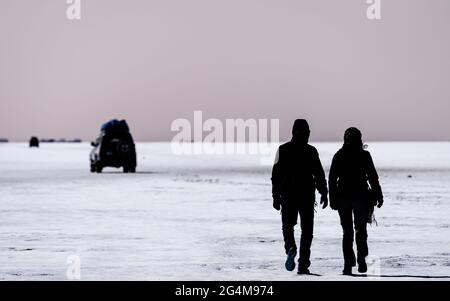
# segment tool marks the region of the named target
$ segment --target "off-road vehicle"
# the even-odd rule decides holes
[[[101,173],[104,167],[110,167],[123,168],[123,172],[126,173],[130,172],[133,173],[136,171],[136,155],[135,144],[129,130],[129,128],[125,120],[118,121],[114,119],[102,125],[100,135],[95,142],[90,143],[94,147],[90,154],[90,171],[93,172]]]

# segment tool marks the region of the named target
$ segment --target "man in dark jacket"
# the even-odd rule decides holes
[[[367,267],[365,259],[368,254],[367,237],[367,224],[370,220],[375,204],[380,208],[383,204],[383,196],[379,181],[378,175],[369,152],[364,150],[362,140],[362,134],[357,128],[349,128],[345,133],[343,146],[334,156],[330,170],[329,178],[330,198],[330,207],[334,210],[338,210],[343,231],[343,238],[342,247],[344,255],[344,267],[343,274],[348,275],[352,275],[352,268],[358,261],[358,271],[362,273],[367,272]],[[353,222],[356,234],[357,256],[357,261],[353,249],[353,239],[354,235],[353,226]]]
[[[272,178],[273,207],[277,210],[281,209],[282,221],[282,229],[285,245],[285,249],[287,256],[286,269],[290,271],[295,270],[295,258],[297,254],[297,248],[294,235],[294,227],[297,223],[298,216],[300,213],[301,228],[300,253],[298,271],[299,274],[309,274],[310,258],[310,249],[313,237],[314,210],[315,204],[315,190],[317,189],[322,196],[321,201],[324,209],[328,205],[326,180],[322,165],[317,151],[314,147],[308,144],[310,133],[309,125],[306,120],[297,119],[294,123],[292,132],[293,136],[291,141],[280,146],[278,150],[276,161],[273,167]]]

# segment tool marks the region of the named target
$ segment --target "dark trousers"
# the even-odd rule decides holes
[[[308,268],[310,265],[310,252],[313,236],[314,212],[314,202],[310,205],[302,206],[286,204],[282,206],[282,229],[285,245],[286,254],[293,246],[297,250],[294,233],[294,228],[297,223],[298,215],[300,215],[301,234],[300,245],[300,249],[299,266],[302,268]]]
[[[355,261],[355,255],[353,249],[353,241],[355,236],[357,251],[357,255],[358,259],[364,259],[368,254],[368,249],[367,240],[368,236],[367,231],[368,215],[369,215],[367,207],[358,202],[348,202],[347,206],[342,206],[338,210],[343,231],[343,237],[342,246],[344,257],[345,265],[352,265]]]

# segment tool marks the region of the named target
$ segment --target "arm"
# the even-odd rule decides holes
[[[375,167],[371,156],[369,152],[368,154],[368,168],[367,173],[368,181],[373,192],[376,198],[378,205],[379,208],[383,205],[384,199],[381,187],[379,183],[379,177]]]
[[[321,199],[320,203],[324,206],[321,207],[324,209],[328,206],[328,191],[326,179],[322,164],[321,163],[319,155],[316,149],[314,152],[314,161],[313,170],[315,182],[315,185],[317,189],[321,195]]]
[[[278,149],[276,156],[274,165],[272,171],[272,175],[271,179],[272,183],[272,191],[273,203],[273,207],[278,210],[280,209],[281,201],[281,182],[282,176],[280,160],[280,149]]]
[[[330,202],[330,207],[334,210],[338,209],[337,208],[336,196],[337,192],[337,182],[339,177],[338,174],[338,162],[336,154],[333,158],[330,170],[329,177],[329,182]]]
[[[326,179],[322,164],[321,163],[317,150],[316,149],[314,153],[314,157],[313,174],[315,179],[316,187],[319,192],[322,196],[328,194],[327,182]]]

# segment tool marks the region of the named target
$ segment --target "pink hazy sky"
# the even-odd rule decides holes
[[[111,118],[127,118],[136,140],[169,140],[175,135],[169,128],[175,118],[193,119],[193,110],[202,110],[204,118],[279,118],[281,139],[288,139],[294,118],[307,118],[311,124],[313,140],[340,140],[346,127],[357,126],[363,130],[366,140],[450,140],[450,0],[382,0],[382,21],[369,21],[366,17],[367,4],[365,0],[113,0],[82,0],[81,21],[69,21],[66,17],[66,0],[1,0],[0,5],[0,137],[23,141],[33,135],[41,137],[93,139],[98,133],[100,124]]]

